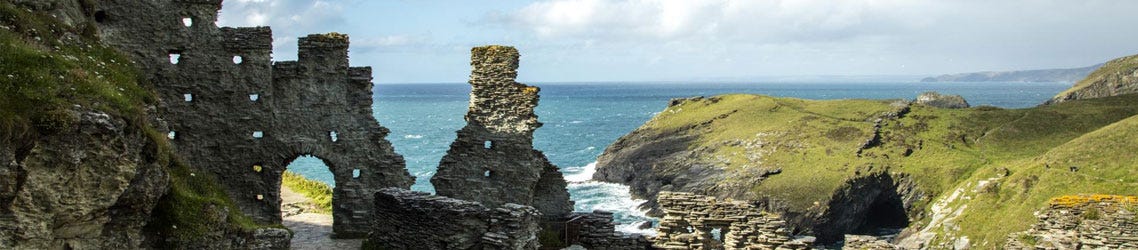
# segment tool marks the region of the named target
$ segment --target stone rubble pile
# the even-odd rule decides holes
[[[901,248],[887,241],[874,236],[856,235],[845,235],[843,249],[853,249],[876,250],[901,249]]]
[[[1138,249],[1138,196],[1091,195],[1089,196],[1064,196],[1052,200],[1050,206],[1036,214],[1039,222],[1026,232],[1011,235],[1005,245],[1005,249]]]

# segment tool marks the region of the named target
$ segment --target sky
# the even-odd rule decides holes
[[[307,34],[337,32],[351,35],[350,53],[353,66],[373,66],[376,83],[464,83],[469,75],[470,47],[497,44],[517,47],[522,55],[518,79],[523,82],[705,81],[745,81],[800,76],[925,76],[966,72],[1085,67],[1127,55],[1138,54],[1137,0],[956,0],[950,1],[874,0],[531,0],[225,0],[218,23],[221,27],[272,26],[275,39],[274,60],[296,60],[296,39]]]

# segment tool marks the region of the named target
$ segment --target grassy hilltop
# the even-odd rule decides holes
[[[929,206],[961,188],[968,199],[950,199],[952,208],[968,203],[963,213],[947,215],[958,220],[961,229],[944,235],[967,236],[973,245],[991,248],[1001,244],[1008,233],[1025,230],[1034,220],[1030,213],[1044,206],[1049,198],[1065,194],[1101,193],[1138,195],[1138,160],[1132,154],[1138,147],[1133,143],[1138,130],[1138,100],[1138,94],[1078,101],[1025,109],[982,107],[966,109],[943,109],[895,100],[843,100],[819,101],[740,94],[677,101],[634,132],[621,138],[600,157],[598,179],[631,184],[635,195],[653,197],[656,191],[689,191],[739,199],[766,200],[794,216],[821,214],[837,209],[833,198],[851,188],[850,180],[872,173],[886,172],[915,184],[908,215],[921,220],[908,223],[915,229],[935,223],[928,219],[943,211],[932,211]],[[981,190],[973,190],[979,181],[985,181]],[[934,224],[933,231],[944,229]]]

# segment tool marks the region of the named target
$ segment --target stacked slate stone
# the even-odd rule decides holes
[[[812,243],[799,241],[792,238],[785,222],[777,216],[765,213],[750,203],[739,201],[718,201],[714,197],[674,192],[661,192],[658,196],[658,202],[665,215],[658,228],[659,234],[654,241],[654,247],[665,249],[808,249]],[[714,231],[718,230],[718,236]]]
[[[1138,197],[1130,196],[1092,195],[1094,196],[1067,196],[1053,200],[1050,206],[1037,214],[1040,221],[1026,232],[1011,235],[1004,247],[1008,249],[1138,249]]]
[[[597,210],[592,213],[587,213],[577,214],[571,223],[576,223],[580,225],[580,230],[578,233],[578,242],[587,249],[602,250],[624,250],[651,249],[651,243],[645,237],[638,235],[626,235],[622,233],[616,232],[613,217],[613,213],[601,210]]]
[[[441,161],[437,172],[431,181],[439,195],[480,202],[492,208],[509,203],[535,206],[547,221],[560,220],[570,215],[573,206],[566,189],[567,184],[556,166],[550,163],[543,153],[533,148],[533,132],[542,125],[534,112],[539,100],[539,88],[516,83],[519,54],[515,48],[504,46],[485,46],[472,49],[472,72],[469,82],[472,88],[470,106],[465,118],[468,124],[458,132],[457,138]]]
[[[375,197],[376,213],[374,218],[372,231],[364,245],[364,249],[537,249],[539,245],[537,235],[539,229],[539,213],[532,207],[514,204],[507,204],[494,209],[488,208],[479,203],[432,195],[425,193],[394,188],[382,189]]]

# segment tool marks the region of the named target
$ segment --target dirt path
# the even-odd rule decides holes
[[[309,200],[301,194],[294,192],[286,187],[282,186],[281,190],[283,225],[295,232],[291,242],[291,249],[359,249],[362,243],[361,239],[331,239],[333,219],[331,215],[305,212],[306,208],[311,206]]]

